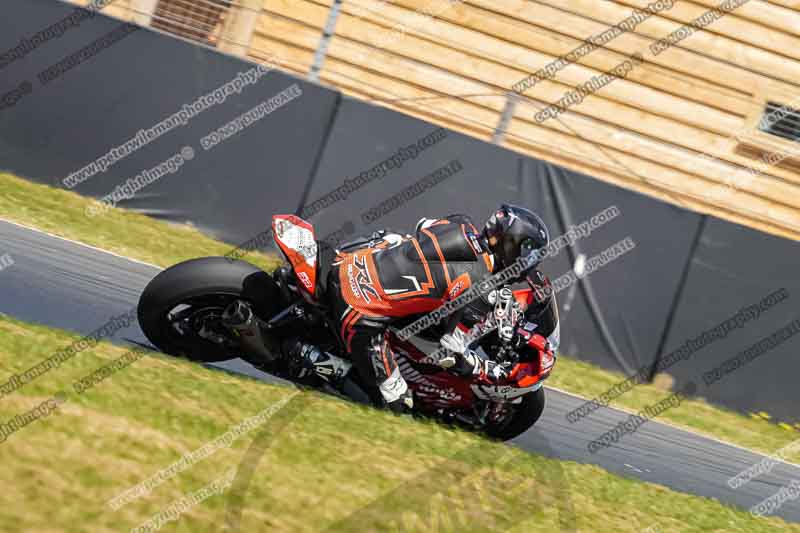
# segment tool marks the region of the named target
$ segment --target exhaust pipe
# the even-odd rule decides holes
[[[240,300],[234,300],[224,311],[222,315],[222,322],[229,328],[237,334],[242,347],[248,355],[261,358],[269,363],[276,361],[279,357],[267,349],[268,342],[262,332],[262,326],[266,324],[254,314],[249,304]]]

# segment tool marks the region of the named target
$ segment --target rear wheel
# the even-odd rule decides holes
[[[489,423],[485,428],[485,432],[489,437],[504,440],[509,440],[525,432],[537,422],[541,415],[545,406],[545,395],[544,386],[537,390],[524,395],[521,402],[512,406],[514,411],[497,423]]]
[[[187,261],[173,266],[161,272],[147,285],[140,298],[138,306],[138,317],[141,328],[149,340],[163,352],[201,362],[216,362],[240,357],[241,351],[238,343],[221,321],[223,311],[235,298],[249,301],[258,315],[267,320],[282,309],[280,290],[270,276],[250,263],[219,257],[206,257]]]

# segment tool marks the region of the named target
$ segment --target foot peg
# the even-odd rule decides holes
[[[223,311],[222,318],[223,324],[236,333],[242,347],[248,355],[260,358],[270,363],[276,360],[277,356],[267,349],[267,342],[264,337],[261,330],[261,325],[262,321],[253,313],[252,309],[248,303],[240,300],[235,300]]]

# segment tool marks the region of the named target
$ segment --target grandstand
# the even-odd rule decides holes
[[[660,0],[393,0],[115,0],[102,12],[258,61],[273,58],[280,68],[334,87],[348,95],[411,115],[687,208],[795,240],[800,239],[800,175],[797,151],[800,125],[800,0]],[[536,113],[639,53],[642,62],[546,121],[537,122]],[[586,36],[597,36],[585,54],[523,90],[513,90],[522,81],[585,43]],[[672,35],[669,47],[655,44]]]

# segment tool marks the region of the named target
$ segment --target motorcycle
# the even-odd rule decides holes
[[[259,369],[285,379],[363,404],[376,404],[348,357],[337,331],[336,319],[325,304],[326,268],[335,254],[348,254],[393,236],[384,230],[333,250],[317,241],[311,224],[293,215],[275,215],[272,222],[274,240],[289,264],[268,273],[245,261],[220,257],[204,257],[179,263],[159,273],[145,288],[138,303],[138,318],[144,334],[161,352],[205,363],[241,358]],[[558,346],[558,314],[554,296],[549,297],[544,305],[535,305],[534,290],[530,287],[514,291],[504,285],[487,295],[494,312],[471,335],[476,339],[478,355],[498,361],[507,371],[507,377],[500,382],[489,382],[473,376],[461,376],[436,364],[430,354],[447,328],[447,318],[406,339],[402,329],[422,317],[413,316],[393,324],[386,333],[401,372],[414,396],[414,413],[464,427],[503,441],[514,438],[538,422],[545,405],[544,380],[551,374],[556,360],[551,344]],[[291,357],[283,347],[299,340],[311,349]]]

